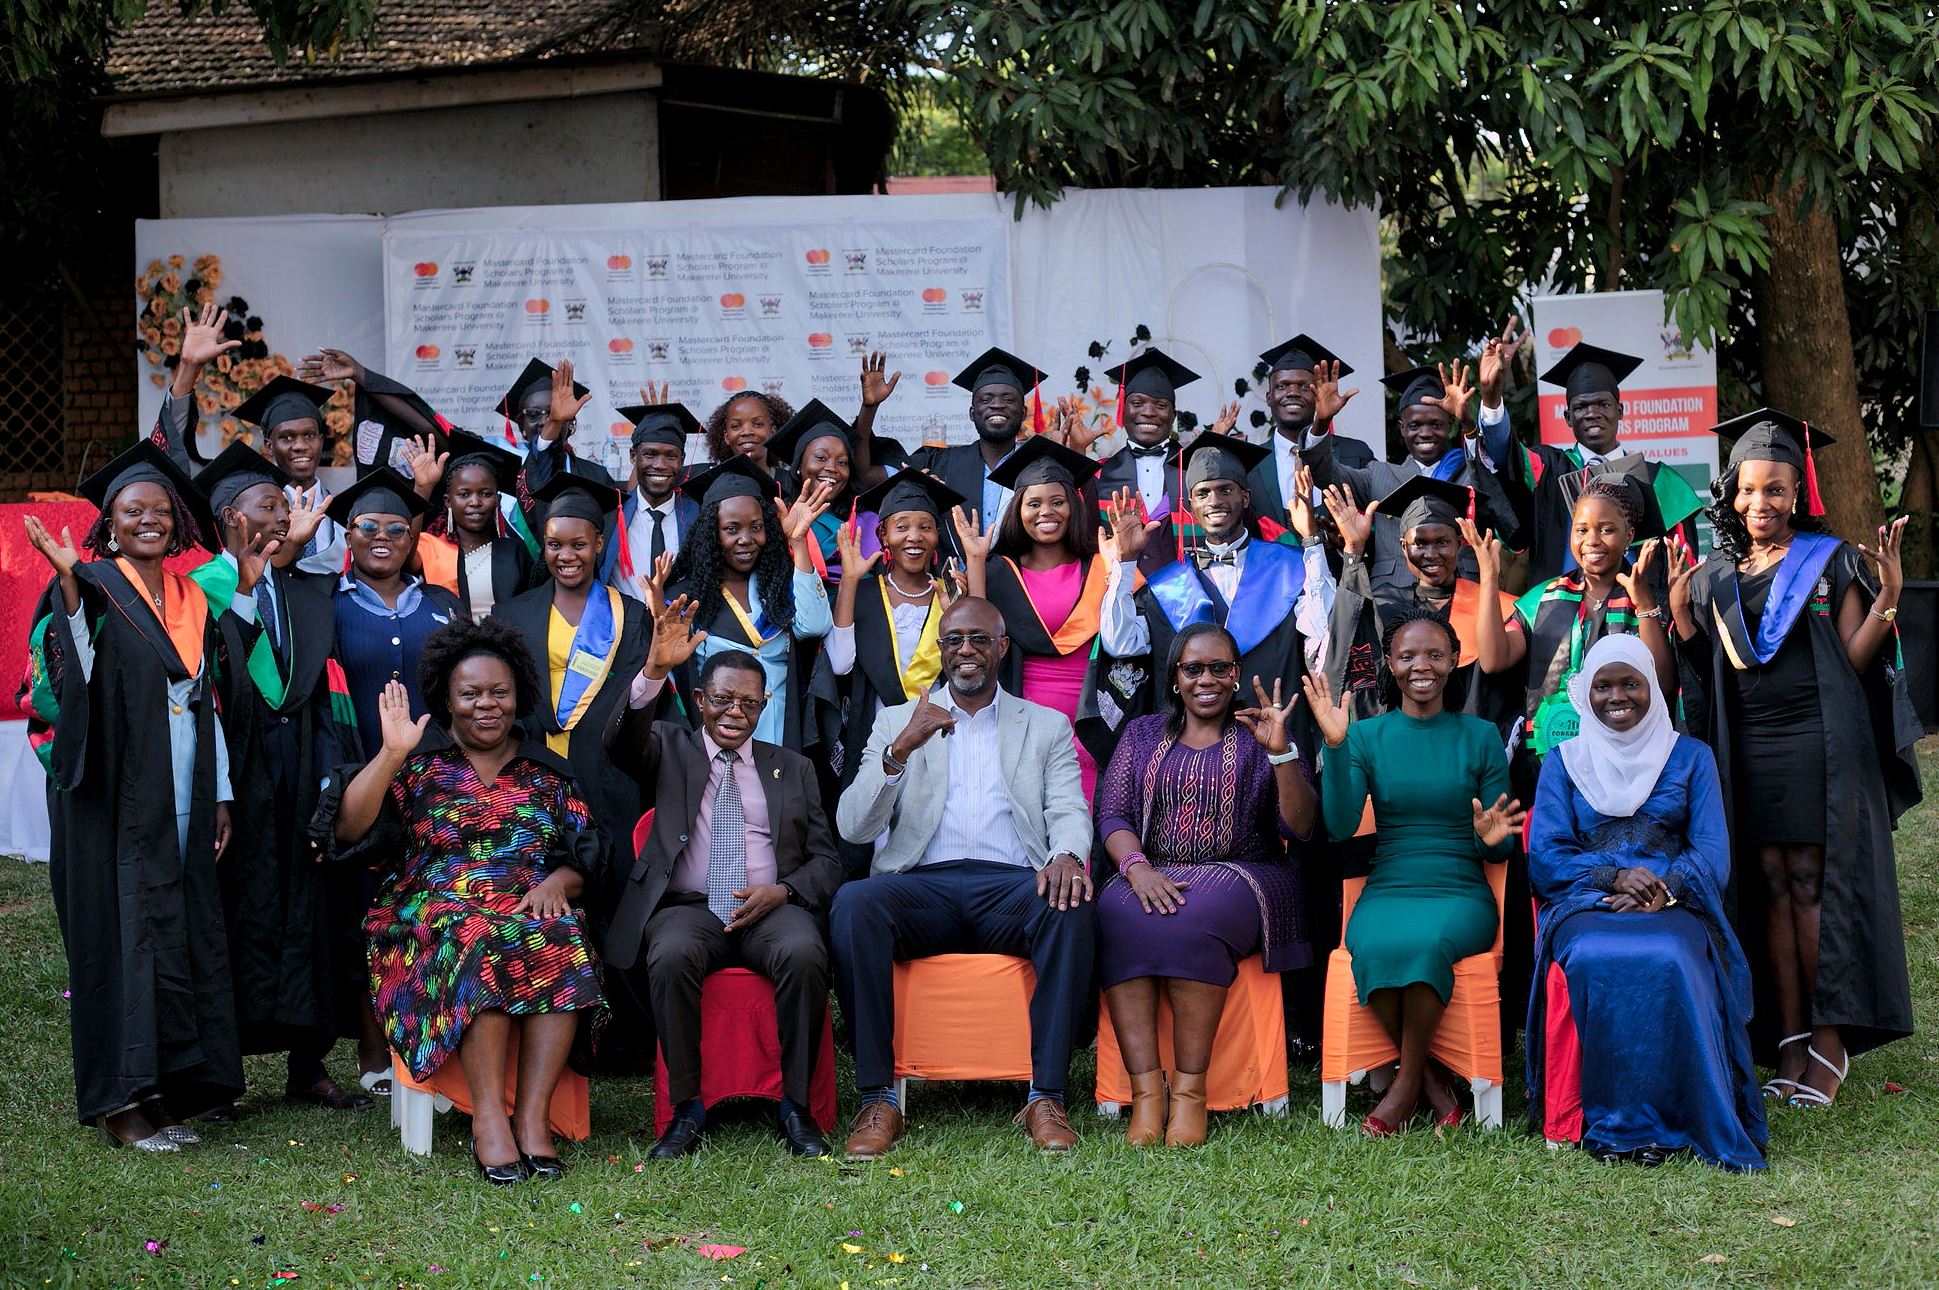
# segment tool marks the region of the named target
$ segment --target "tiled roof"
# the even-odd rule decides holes
[[[184,18],[168,3],[151,3],[143,17],[112,43],[107,67],[118,95],[146,95],[178,93],[508,61],[560,52],[615,52],[643,45],[624,21],[637,8],[623,0],[382,0],[367,41],[345,43],[337,54],[306,62],[299,53],[278,67],[262,38],[260,24],[245,4],[231,3],[223,13]]]

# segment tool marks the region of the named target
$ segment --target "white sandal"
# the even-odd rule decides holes
[[[359,1083],[365,1092],[375,1097],[388,1097],[392,1095],[392,1077],[389,1071],[367,1071],[360,1074]]]
[[[1787,1101],[1792,1095],[1779,1086],[1787,1086],[1793,1091],[1806,1087],[1796,1080],[1775,1076],[1762,1086],[1762,1092],[1765,1097],[1781,1102]],[[1808,1041],[1811,1037],[1811,1031],[1785,1037],[1780,1040],[1778,1047],[1780,1055],[1785,1047],[1794,1043]]]
[[[1796,1107],[1822,1108],[1833,1105],[1835,1094],[1827,1094],[1817,1088],[1800,1084],[1789,1100],[1789,1104]],[[1808,1056],[1829,1070],[1839,1079],[1841,1089],[1850,1069],[1850,1055],[1848,1050],[1844,1055],[1842,1065],[1835,1065],[1813,1047],[1808,1047]]]

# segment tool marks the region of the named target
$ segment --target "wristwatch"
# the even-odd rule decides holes
[[[1298,758],[1299,754],[1297,747],[1289,747],[1286,752],[1277,754],[1268,754],[1267,759],[1270,764],[1277,766],[1285,764]]]
[[[1899,612],[1897,605],[1882,611],[1874,607],[1871,611],[1871,616],[1889,624],[1894,622]]]

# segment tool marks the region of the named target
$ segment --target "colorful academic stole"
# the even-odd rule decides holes
[[[750,647],[758,650],[776,635],[768,621],[764,605],[756,598],[752,617],[739,603],[734,596],[722,590],[722,600],[739,624]],[[750,579],[749,588],[752,597],[753,584]]]
[[[1479,660],[1476,623],[1485,608],[1497,614],[1501,613],[1499,592],[1492,606],[1482,605],[1480,584],[1457,578],[1448,610],[1448,619],[1461,643],[1457,665],[1465,667]]]
[[[885,579],[877,578],[877,584],[885,619],[889,625],[891,639],[894,643],[894,662],[905,700],[913,701],[932,688],[941,670],[941,659],[938,638],[939,626],[942,610],[940,595],[932,591],[930,606],[920,633],[906,664],[903,659],[899,640],[895,640],[894,619]]]
[[[246,660],[246,670],[261,697],[272,710],[279,710],[287,694],[287,682],[266,630],[260,630]],[[239,569],[230,560],[219,557],[208,561],[191,571],[188,577],[201,587],[208,600],[211,612],[219,616],[231,607],[239,582]],[[265,569],[263,577],[272,576]]]
[[[45,637],[53,622],[53,614],[49,613],[36,622],[29,636],[29,669],[16,701],[29,717],[27,739],[29,746],[49,776],[54,774],[53,762],[54,726],[59,714],[59,701],[45,658]]]
[[[621,632],[621,609],[619,593],[613,587],[596,587],[595,591],[602,594],[589,594],[569,651],[567,668],[562,678],[555,714],[561,734],[572,731],[590,705],[590,701],[607,679]]]
[[[1242,656],[1260,644],[1291,615],[1305,581],[1305,563],[1300,550],[1271,542],[1250,542],[1236,593],[1222,625],[1232,634]],[[1215,606],[1194,564],[1189,559],[1171,563],[1153,575],[1146,585],[1175,633],[1193,622],[1219,623]]]
[[[157,618],[189,677],[199,676],[202,668],[204,639],[209,615],[209,602],[201,587],[184,576],[164,569],[162,573],[163,609]],[[114,563],[149,613],[154,614],[154,605],[143,590],[144,585],[131,562],[124,557],[117,557]]]
[[[1543,679],[1543,697],[1534,715],[1527,747],[1538,756],[1578,733],[1579,718],[1568,695],[1569,683],[1579,670],[1590,642],[1591,620],[1580,582],[1560,576],[1525,593],[1516,604],[1516,612],[1528,625],[1531,668],[1538,641],[1544,640],[1555,613],[1570,614],[1566,649],[1554,648],[1546,664]],[[1604,606],[1602,634],[1638,631],[1638,622],[1628,599],[1614,590]]]
[[[336,658],[327,658],[325,662],[324,671],[332,720],[341,727],[353,731],[358,730],[358,722],[355,706],[344,670]]]
[[[1092,644],[1099,630],[1103,600],[1109,583],[1110,571],[1107,561],[1095,555],[1091,560],[1078,596],[1065,620],[1054,631],[1044,620],[1034,601],[1025,593],[1038,623],[1058,656],[1067,656]],[[1010,567],[1016,585],[1020,590],[1026,585],[1021,572],[1013,559],[1002,557]]]
[[[1791,545],[1775,569],[1766,603],[1754,637],[1749,634],[1744,621],[1737,573],[1732,573],[1727,595],[1711,606],[1726,657],[1738,671],[1772,662],[1800,615],[1818,598],[1818,590],[1826,566],[1842,542],[1832,534],[1796,531]],[[1826,614],[1830,610],[1828,594],[1824,599]]]
[[[1434,479],[1444,482],[1453,482],[1467,466],[1468,455],[1465,449],[1457,446],[1450,449],[1435,463],[1428,473]]]

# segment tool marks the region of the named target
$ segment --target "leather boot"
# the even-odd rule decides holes
[[[1206,1077],[1204,1073],[1175,1072],[1172,1077],[1165,1143],[1169,1146],[1197,1146],[1203,1144],[1207,1136]]]
[[[1141,1074],[1133,1073],[1129,1075],[1132,1091],[1130,1118],[1126,1133],[1126,1141],[1134,1147],[1158,1146],[1163,1139],[1166,1125],[1166,1073],[1160,1069]]]

